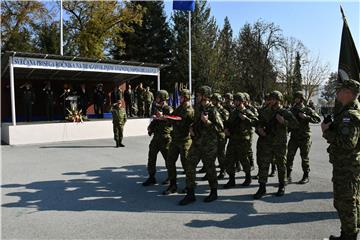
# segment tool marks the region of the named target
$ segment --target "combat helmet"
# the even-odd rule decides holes
[[[234,94],[233,98],[235,98],[233,99],[239,101],[244,102],[245,100],[245,95],[241,92],[236,92],[238,93]]]
[[[270,98],[272,98],[279,101],[283,101],[283,96],[281,92],[280,91],[276,91],[276,90],[270,93]]]
[[[198,90],[199,93],[203,96],[209,98],[211,98],[212,94],[212,90],[211,87],[204,85],[205,86],[201,86]]]
[[[214,93],[211,98],[211,100],[215,101],[222,102],[222,98],[220,94],[218,93]]]
[[[165,90],[160,90],[156,93],[156,97],[159,97],[161,101],[167,101],[169,97],[169,95],[167,91]]]

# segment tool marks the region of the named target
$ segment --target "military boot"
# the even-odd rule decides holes
[[[264,183],[260,183],[259,189],[258,190],[253,196],[254,199],[259,199],[263,197],[266,193],[266,184]]]
[[[236,161],[235,166],[235,170],[236,172],[240,172],[241,170],[241,166],[239,161]]]
[[[224,189],[228,189],[234,187],[235,187],[235,176],[233,175],[229,175],[229,180],[223,187]]]
[[[179,205],[187,205],[191,203],[196,201],[195,192],[194,194],[194,190],[192,187],[191,189],[187,189],[187,193],[185,197],[179,202]]]
[[[119,146],[119,141],[116,141],[116,146],[114,147],[118,148]]]
[[[176,180],[170,180],[170,184],[168,188],[163,192],[163,195],[168,195],[174,193],[176,193],[177,189],[177,185]]]
[[[304,172],[302,179],[297,183],[300,184],[305,184],[309,182],[309,176],[308,172]]]
[[[225,175],[225,171],[224,170],[220,170],[219,175],[218,173],[217,179],[220,180],[224,179]]]
[[[119,143],[119,147],[125,147],[125,145],[121,143]]]
[[[338,237],[331,235],[329,238],[329,240],[357,240],[357,235],[358,235],[357,233],[351,234],[346,234],[345,232],[341,231],[341,235]]]
[[[276,196],[278,196],[279,197],[284,195],[285,193],[285,184],[283,183],[279,183],[278,192],[277,190]]]
[[[292,183],[292,179],[291,175],[292,171],[291,169],[287,169],[287,182],[288,184]]]
[[[157,183],[156,178],[155,179],[154,175],[150,175],[148,179],[144,182],[141,184],[144,186],[149,186],[153,185]]]
[[[272,163],[271,166],[271,174],[270,172],[269,177],[274,177],[276,173],[276,165]]]
[[[218,199],[217,188],[212,188],[210,192],[209,196],[207,196],[204,200],[204,202],[210,202],[214,201]]]
[[[252,181],[250,172],[249,172],[247,173],[246,174],[245,180],[242,184],[242,186],[249,186],[250,185]]]

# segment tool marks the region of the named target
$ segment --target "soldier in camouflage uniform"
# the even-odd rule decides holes
[[[245,107],[251,111],[257,118],[258,116],[258,112],[257,110],[251,103],[250,95],[248,93],[244,92],[245,100],[245,104],[244,102]],[[248,155],[250,162],[251,168],[253,171],[254,167],[254,160],[252,146],[249,149]],[[251,144],[253,140],[253,130],[251,130],[250,138]]]
[[[152,104],[154,100],[154,98],[153,94],[150,90],[150,87],[147,87],[144,93],[144,103],[145,113],[145,117],[147,117],[149,118],[152,113]]]
[[[226,93],[224,96],[224,98],[223,107],[230,113],[234,110],[235,106],[234,108],[233,101],[233,95],[230,93]]]
[[[310,128],[309,123],[320,123],[321,120],[319,115],[315,111],[308,107],[304,103],[305,99],[303,93],[299,91],[295,93],[294,97],[295,104],[290,110],[297,119],[299,123],[299,128],[295,129],[291,131],[290,139],[288,143],[287,164],[287,182],[289,183],[292,181],[291,174],[293,166],[294,157],[298,148],[300,149],[300,155],[302,160],[303,178],[297,183],[301,184],[305,184],[309,182],[309,174],[310,170],[309,161],[309,153],[311,145],[311,132]]]
[[[344,80],[337,90],[337,100],[342,106],[335,113],[333,122],[325,123],[324,121],[321,125],[323,136],[329,144],[328,150],[330,161],[333,166],[333,176],[334,204],[339,216],[341,224],[341,233],[340,237],[330,236],[330,240],[356,240],[360,225],[360,145],[359,141],[360,133],[360,105],[358,100],[360,89],[360,84],[353,80]]]
[[[144,117],[144,100],[145,88],[144,90],[143,86],[141,82],[136,88],[135,90],[136,94],[137,102],[137,113],[138,117]]]
[[[124,108],[122,106],[122,102],[123,101],[119,100],[117,102],[112,105],[111,109],[113,121],[113,125],[114,139],[116,143],[116,147],[124,147],[126,146],[122,144],[123,134],[123,129],[125,124],[127,120],[126,112]]]
[[[220,172],[217,178],[219,179],[223,179],[225,175],[225,153],[226,139],[225,132],[220,132],[218,138],[218,152],[217,157],[219,164],[220,168]],[[223,122],[227,121],[229,117],[229,112],[221,105],[222,99],[221,95],[218,93],[214,93],[211,99],[211,100],[213,104],[216,108],[218,112],[219,112]]]
[[[249,186],[251,182],[251,176],[250,172],[251,170],[250,161],[248,153],[251,146],[251,141],[250,134],[251,136],[252,127],[257,120],[257,118],[254,113],[245,107],[245,98],[244,94],[239,92],[234,95],[234,99],[235,109],[230,115],[229,119],[225,123],[225,132],[226,136],[229,136],[229,143],[226,150],[226,170],[229,176],[229,180],[224,186],[225,189],[231,188],[235,186],[235,163],[239,158],[244,171],[246,176],[242,186]]]
[[[194,110],[190,103],[191,94],[189,90],[185,89],[180,91],[180,106],[176,108],[172,114],[175,116],[181,117],[181,120],[177,121],[172,121],[173,129],[172,135],[172,140],[170,144],[167,161],[168,176],[170,183],[169,187],[162,193],[165,195],[171,194],[177,192],[177,183],[176,162],[179,155],[183,169],[187,172],[188,166],[188,155],[190,146],[192,141],[189,130],[190,126],[193,122],[194,118]]]
[[[171,115],[173,110],[170,106],[167,105],[167,101],[169,97],[167,90],[161,90],[156,93],[155,116],[156,116],[152,121],[148,127],[148,136],[154,135],[149,145],[148,162],[147,166],[149,177],[143,184],[143,186],[148,186],[156,184],[156,180],[155,176],[156,172],[156,165],[157,155],[160,151],[167,165],[167,156],[171,140],[172,125],[169,122],[169,120],[163,118],[164,115]]]
[[[180,201],[179,205],[186,205],[196,200],[194,191],[195,185],[197,163],[202,160],[206,170],[207,177],[211,191],[209,196],[204,199],[205,202],[210,202],[214,201],[218,198],[217,191],[218,183],[216,174],[215,161],[217,156],[218,138],[219,133],[224,131],[222,119],[219,113],[210,101],[212,92],[210,87],[206,86],[199,87],[197,94],[197,101],[200,105],[195,112],[194,122],[190,130],[190,132],[193,137],[193,141],[189,151],[189,167],[186,171],[186,181],[187,193],[185,197]]]
[[[266,186],[270,164],[274,158],[278,171],[279,187],[276,196],[283,196],[285,192],[286,164],[287,138],[289,128],[295,128],[298,126],[298,122],[291,112],[283,108],[281,104],[283,100],[282,94],[278,91],[273,91],[270,95],[270,108],[266,108],[259,116],[259,121],[257,125],[257,133],[265,139],[264,144],[261,149],[262,153],[258,153],[259,158],[258,161],[260,165],[259,168],[259,182],[260,186],[254,197],[255,199],[259,199],[266,194]]]

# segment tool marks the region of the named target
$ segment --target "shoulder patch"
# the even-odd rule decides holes
[[[350,123],[351,122],[351,118],[349,117],[343,117],[343,118],[342,122],[345,123]]]

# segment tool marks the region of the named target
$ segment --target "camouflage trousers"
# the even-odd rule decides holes
[[[149,145],[147,169],[150,176],[154,176],[156,173],[156,166],[157,156],[160,151],[165,161],[166,169],[167,167],[167,157],[170,144],[171,140],[171,136],[154,136]]]
[[[171,141],[167,157],[167,164],[168,174],[169,180],[176,180],[177,177],[176,164],[179,154],[182,166],[186,173],[188,167],[189,161],[188,159],[189,151],[192,142],[191,137],[187,139],[181,140]]]
[[[302,162],[302,170],[307,173],[310,172],[309,158],[309,154],[312,142],[311,141],[310,136],[307,138],[303,138],[299,139],[291,138],[290,139],[288,143],[287,164],[287,169],[291,171],[293,167],[294,158],[296,154],[298,147],[300,150],[300,154]]]
[[[238,140],[230,139],[226,150],[226,161],[225,165],[226,167],[226,171],[229,175],[230,176],[235,176],[235,163],[240,160],[240,162],[242,166],[245,173],[250,173],[250,169],[251,169],[249,158],[248,159],[249,148],[251,148],[251,143],[249,139]]]
[[[248,149],[248,158],[250,163],[250,167],[253,167],[254,166],[254,162],[253,151],[251,143],[253,142],[253,131],[251,131],[250,138],[250,147]]]
[[[280,144],[276,145],[270,144],[263,144],[260,149],[260,152],[257,153],[258,158],[259,170],[259,183],[267,183],[268,177],[269,167],[272,162],[274,162],[277,168],[278,172],[278,177],[279,183],[284,184],[285,184],[286,170],[286,153],[287,149],[286,144]]]
[[[219,164],[221,172],[225,170],[225,164],[226,160],[225,149],[227,140],[225,136],[219,136],[218,141],[217,157]]]
[[[123,135],[123,131],[124,125],[117,124],[113,124],[113,126],[114,140],[118,143],[122,143]]]
[[[206,170],[206,173],[210,188],[217,188],[218,185],[216,172],[215,163],[217,155],[217,141],[210,144],[193,143],[190,148],[189,153],[189,167],[186,171],[186,185],[188,189],[195,189],[196,171],[196,167],[200,160],[202,161]]]
[[[334,166],[333,171],[333,177],[334,205],[337,211],[341,224],[341,230],[348,234],[353,234],[358,232],[360,227],[360,174],[355,174],[349,171],[337,170]]]

